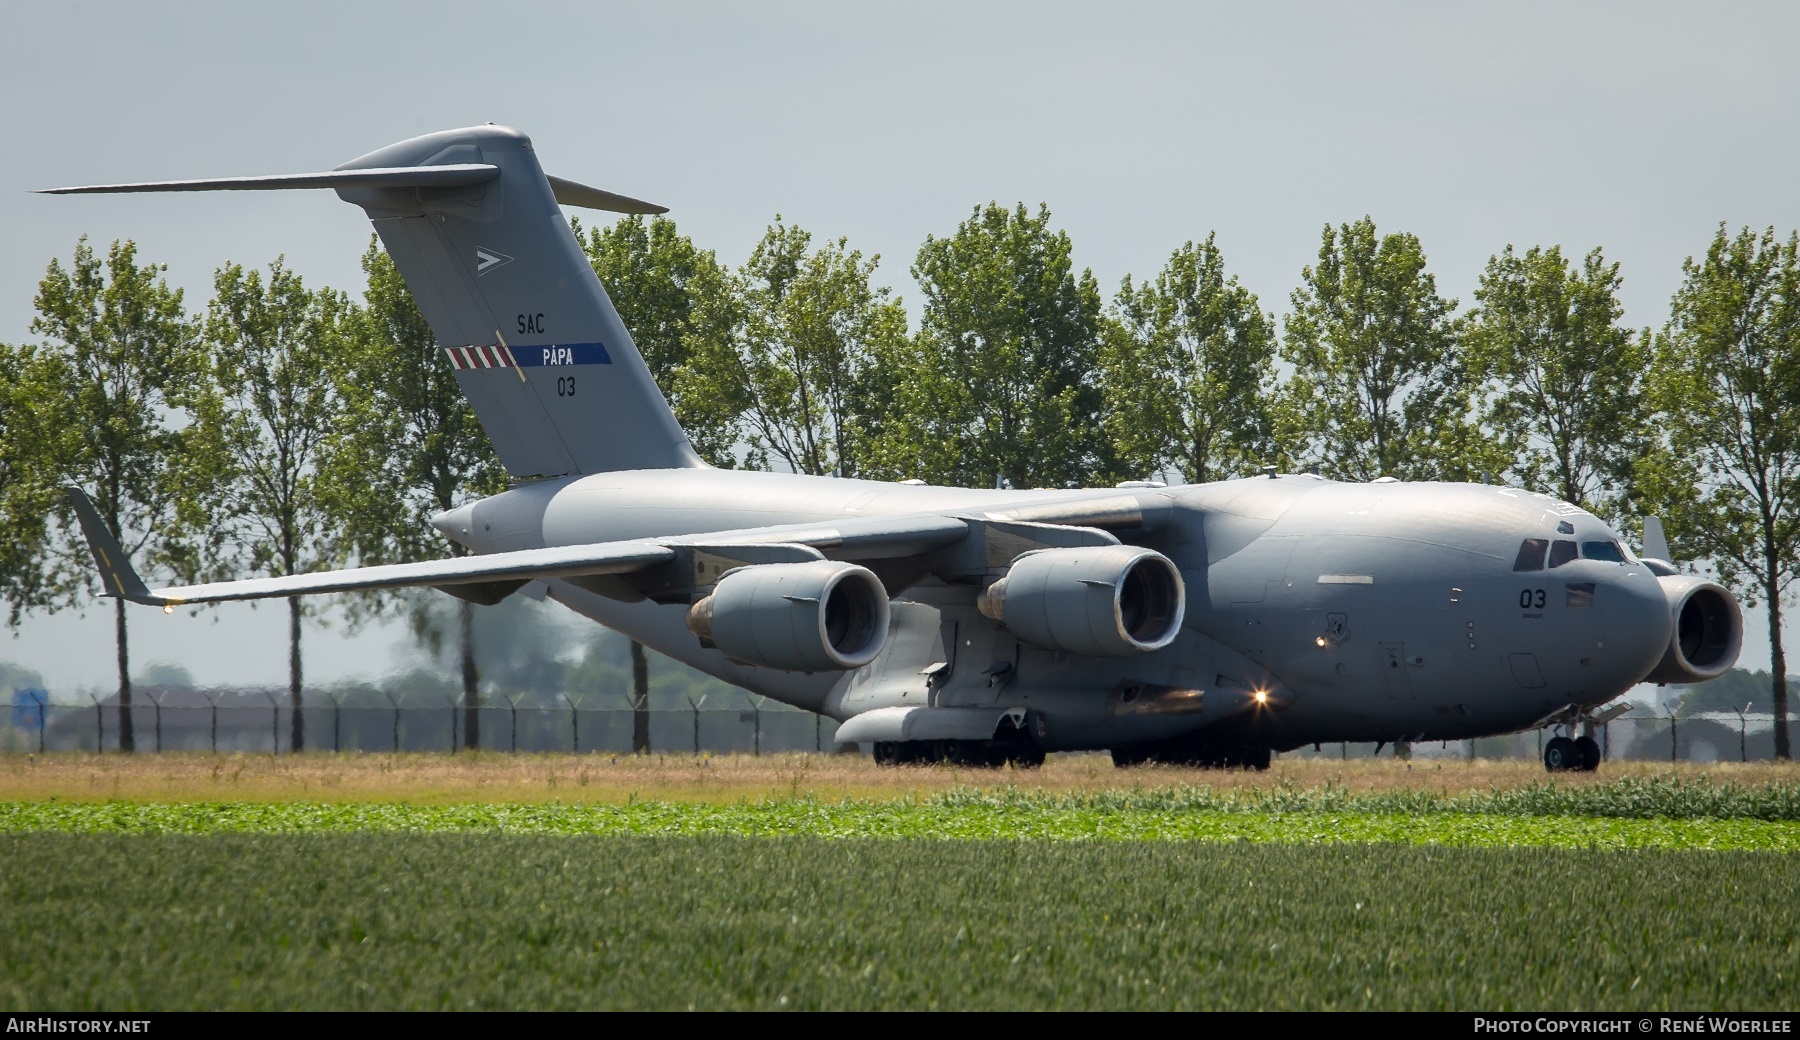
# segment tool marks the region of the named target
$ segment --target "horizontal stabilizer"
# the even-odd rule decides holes
[[[668,212],[668,207],[662,206],[595,188],[562,178],[546,175],[557,203],[561,205],[629,214],[655,215]]]
[[[61,187],[41,190],[45,194],[81,194],[330,188],[380,187],[395,188],[448,188],[472,186],[492,180],[499,175],[499,167],[489,164],[472,163],[446,165],[342,170],[314,173]]]

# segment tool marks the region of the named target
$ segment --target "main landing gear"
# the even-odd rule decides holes
[[[925,764],[940,763],[979,768],[998,768],[1010,765],[1021,768],[1038,768],[1045,762],[1045,753],[1035,743],[1026,738],[1010,740],[934,740],[878,741],[873,744],[874,759],[878,765]]]

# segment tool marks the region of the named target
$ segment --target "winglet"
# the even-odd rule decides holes
[[[159,605],[165,601],[152,595],[130,564],[127,556],[105,524],[86,493],[78,486],[71,485],[65,488],[66,498],[75,511],[100,573],[108,596],[121,597],[132,602]]]
[[[1667,541],[1661,519],[1655,516],[1645,516],[1644,521],[1643,548],[1642,555],[1649,558],[1672,563],[1671,551]]]

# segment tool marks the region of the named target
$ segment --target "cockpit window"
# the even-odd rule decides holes
[[[1559,539],[1552,543],[1549,555],[1549,567],[1553,568],[1561,566],[1578,558],[1577,543],[1571,540],[1563,540]]]
[[[1614,541],[1606,540],[1604,541],[1584,541],[1580,543],[1580,556],[1585,559],[1624,563],[1625,559],[1621,547]]]
[[[1548,539],[1536,538],[1528,538],[1523,541],[1513,568],[1514,572],[1540,571],[1544,569],[1546,553],[1549,543]]]

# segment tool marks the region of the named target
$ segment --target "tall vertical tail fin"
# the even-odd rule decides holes
[[[492,124],[425,135],[382,148],[327,173],[64,188],[51,193],[329,188],[365,210],[421,309],[506,469],[516,478],[701,465],[558,208],[559,203],[628,212],[661,212],[660,207],[556,178],[546,177],[525,134]]]
[[[345,186],[339,196],[364,208],[443,348],[460,384],[507,469],[515,477],[694,466],[700,464],[558,207],[559,195],[572,204],[654,213],[656,207],[544,175],[527,136],[510,128],[489,125],[436,133],[390,146],[347,163],[338,171],[478,165],[496,166],[499,175],[482,184],[447,188]]]

